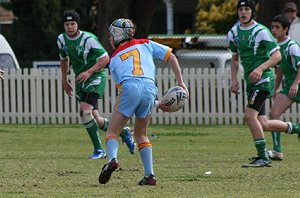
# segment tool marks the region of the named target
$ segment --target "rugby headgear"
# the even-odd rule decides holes
[[[64,11],[63,16],[63,22],[72,21],[78,22],[77,23],[78,27],[80,23],[80,16],[76,11],[72,9],[73,10],[68,10]]]
[[[127,41],[133,39],[134,33],[135,33],[135,29],[134,25],[132,21],[128,19],[121,18],[112,22],[112,23],[109,27],[109,31],[111,35],[112,35],[114,40],[114,45],[115,43],[116,47],[122,42]]]
[[[241,7],[247,6],[245,7],[250,7],[251,11],[252,9],[251,17],[249,21],[249,22],[255,17],[256,13],[256,3],[252,0],[239,0],[237,6],[237,10]]]

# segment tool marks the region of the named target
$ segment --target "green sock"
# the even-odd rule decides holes
[[[89,121],[89,122],[84,124],[92,142],[94,147],[94,150],[103,150],[103,149],[100,138],[100,131],[97,123],[94,118],[93,120]]]
[[[120,132],[120,136],[123,140],[125,138],[127,134],[127,130],[122,129],[121,134]]]
[[[273,145],[273,149],[278,152],[279,152],[283,151],[281,149],[281,132],[273,132],[271,133],[272,135]]]
[[[260,139],[255,139],[254,142],[257,152],[258,157],[259,157],[265,160],[269,160],[268,153],[267,155],[266,143],[266,139],[264,138],[258,138]]]
[[[109,124],[109,120],[105,118],[103,118],[104,120],[104,125],[103,125],[101,129],[100,127],[101,130],[106,131],[107,131],[108,126]],[[119,136],[123,139],[126,137],[127,133],[127,131],[123,129],[120,134]]]
[[[293,134],[298,133],[296,134],[300,134],[300,125],[293,123],[287,122],[287,123],[289,126],[287,133]]]
[[[102,125],[102,129],[101,127],[100,130],[107,131],[109,123],[109,120],[105,118],[103,118],[104,122],[103,127]]]

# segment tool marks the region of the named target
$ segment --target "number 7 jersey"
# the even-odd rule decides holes
[[[118,47],[111,57],[110,63],[109,65],[110,71],[114,80],[116,84],[120,84],[124,80],[136,78],[147,78],[155,81],[155,73],[156,67],[154,63],[154,59],[162,60],[167,61],[171,53],[172,49],[167,46],[163,45],[147,39],[134,39]]]

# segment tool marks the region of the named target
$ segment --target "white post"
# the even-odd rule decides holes
[[[167,34],[169,35],[174,33],[174,22],[173,15],[174,11],[173,6],[173,0],[164,0],[165,5],[166,4],[167,20]]]

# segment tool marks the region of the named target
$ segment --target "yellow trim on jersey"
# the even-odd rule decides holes
[[[164,58],[164,61],[167,61],[169,58],[171,54],[172,50],[172,48],[168,48],[167,52]]]

